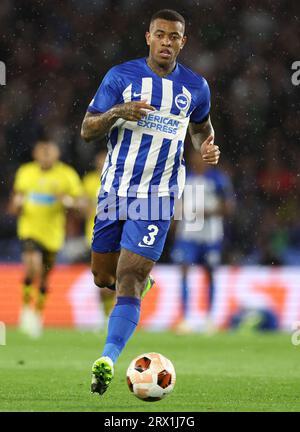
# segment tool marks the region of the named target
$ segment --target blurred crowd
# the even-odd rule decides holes
[[[105,0],[51,0],[0,0],[0,59],[7,65],[7,85],[0,88],[0,198],[1,210],[0,221],[1,259],[14,259],[15,219],[8,214],[7,206],[15,171],[20,164],[30,160],[33,143],[43,133],[59,142],[64,161],[73,165],[82,176],[93,167],[94,154],[105,146],[104,142],[85,144],[80,137],[81,123],[87,107],[106,71],[114,65],[130,59],[148,55],[144,37],[152,13],[164,7],[175,9],[184,15],[187,21],[186,31],[189,40],[179,60],[204,76],[210,84],[212,99],[211,117],[216,133],[216,140],[222,151],[220,167],[231,176],[237,200],[237,211],[226,223],[226,238],[223,263],[242,264],[300,264],[300,206],[298,196],[300,181],[300,156],[299,87],[293,86],[291,80],[293,62],[300,59],[300,7],[298,2],[282,1],[213,1]],[[83,225],[75,219],[68,223],[68,242],[82,235]],[[168,262],[169,239],[163,259]],[[191,144],[187,138],[186,147],[187,158]]]

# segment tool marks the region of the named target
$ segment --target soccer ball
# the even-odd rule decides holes
[[[161,354],[152,352],[139,355],[130,364],[127,370],[127,383],[131,392],[138,398],[147,401],[157,401],[162,399],[172,392],[174,388],[176,380],[176,374],[172,362]]]

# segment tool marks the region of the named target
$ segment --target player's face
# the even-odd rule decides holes
[[[146,38],[147,44],[150,48],[149,53],[150,57],[159,65],[166,66],[175,62],[180,51],[186,43],[186,36],[184,36],[184,27],[182,23],[178,21],[169,21],[162,19],[156,19],[151,23],[149,32],[146,32]]]
[[[34,159],[38,162],[42,169],[50,169],[59,158],[60,157],[60,153],[59,149],[56,144],[49,142],[38,142],[34,149],[33,155]]]

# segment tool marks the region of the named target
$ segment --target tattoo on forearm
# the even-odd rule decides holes
[[[81,135],[86,141],[89,141],[98,138],[100,138],[106,134],[110,129],[116,121],[116,117],[112,111],[108,111],[105,113],[97,114],[93,114],[87,113],[82,124]]]
[[[214,135],[214,130],[211,122],[209,118],[206,122],[199,125],[192,124],[190,130],[190,134],[193,145],[196,150],[200,150],[201,146],[201,145],[210,135]]]

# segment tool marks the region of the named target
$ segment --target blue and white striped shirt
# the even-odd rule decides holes
[[[185,165],[183,157],[184,141],[189,121],[197,123],[201,122],[208,116],[210,109],[210,93],[208,85],[205,79],[184,66],[178,63],[173,71],[165,77],[158,76],[148,65],[145,57],[123,63],[110,69],[104,78],[95,96],[88,107],[88,111],[92,113],[102,113],[107,111],[115,105],[132,101],[145,100],[157,110],[149,112],[146,117],[138,121],[127,121],[119,118],[108,133],[108,153],[101,177],[103,191],[108,192],[114,190],[116,194],[123,197],[128,196],[136,196],[140,198],[147,198],[151,193],[160,196],[176,195],[180,196],[183,190],[185,181]]]

